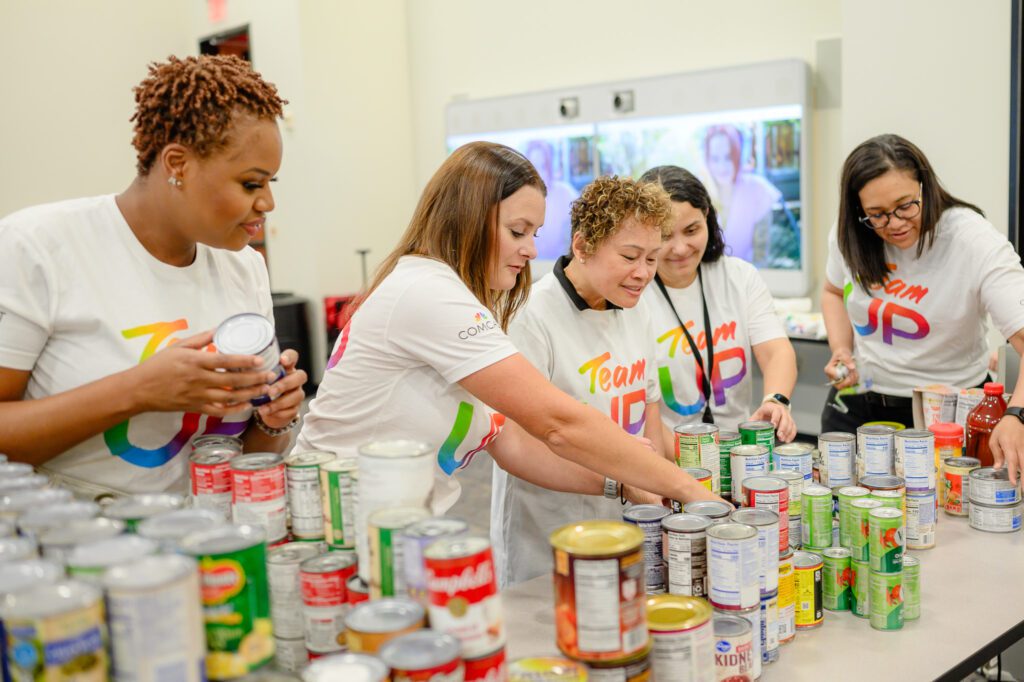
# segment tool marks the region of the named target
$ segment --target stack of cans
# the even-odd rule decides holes
[[[981,466],[980,460],[972,457],[954,456],[944,458],[941,465],[938,483],[939,501],[939,507],[944,509],[946,514],[954,516],[969,516],[969,501],[970,473]]]
[[[730,455],[732,448],[742,444],[741,436],[738,431],[731,431],[721,430],[719,436],[720,496],[727,499],[731,496],[732,489],[731,468],[731,462]]]
[[[926,430],[904,430],[895,432],[894,474],[904,479],[906,491],[906,546],[910,549],[927,549],[935,547],[938,499],[936,487],[937,479],[935,451],[935,434]]]
[[[972,528],[983,531],[1004,533],[1020,531],[1022,510],[1020,482],[1015,485],[1010,483],[1008,473],[1005,468],[980,467],[972,470],[969,475],[969,521]]]
[[[757,679],[760,675],[763,662],[761,606],[762,602],[762,584],[773,587],[775,591],[776,619],[777,624],[777,594],[778,566],[776,561],[774,576],[765,575],[762,569],[765,559],[757,526],[731,521],[711,526],[707,531],[709,583],[709,600],[717,614],[739,617],[749,623],[752,634],[752,662],[749,679]],[[766,528],[765,542],[773,542],[777,552],[777,515],[773,514],[776,536],[769,540],[770,530]],[[777,653],[777,628],[774,640]],[[768,521],[766,514],[762,519]]]
[[[902,628],[904,623],[903,594],[903,559],[905,551],[903,529],[903,515],[897,508],[881,507],[869,511],[869,546],[870,568],[868,587],[869,616],[871,627],[880,630],[897,630]]]

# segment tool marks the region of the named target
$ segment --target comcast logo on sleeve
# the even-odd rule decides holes
[[[496,328],[496,323],[487,312],[482,311],[475,314],[473,320],[473,325],[465,329],[458,332],[458,337],[463,340],[467,340],[475,336],[483,334]]]

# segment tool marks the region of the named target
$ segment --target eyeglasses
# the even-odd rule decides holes
[[[875,231],[886,228],[889,224],[892,216],[905,220],[911,219],[919,215],[921,211],[921,199],[923,191],[923,185],[919,184],[919,195],[917,199],[902,204],[898,206],[892,211],[866,215],[857,220]]]

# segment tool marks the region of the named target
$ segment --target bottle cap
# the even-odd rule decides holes
[[[1004,387],[1002,383],[994,382],[986,382],[984,385],[984,395],[997,395],[1001,396],[1004,391]]]
[[[957,437],[963,438],[963,427],[956,423],[940,422],[935,422],[928,427],[928,430],[932,432],[935,436],[948,438]]]

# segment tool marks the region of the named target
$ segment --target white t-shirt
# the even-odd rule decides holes
[[[32,371],[24,399],[36,399],[61,393],[137,365],[175,341],[217,327],[227,316],[254,311],[273,319],[268,276],[262,256],[250,248],[237,253],[198,244],[194,263],[180,268],[158,261],[137,239],[110,195],[59,202],[21,210],[0,222],[0,367]],[[194,413],[166,413],[141,414],[76,446],[47,462],[44,468],[83,493],[184,491],[188,480],[187,461],[192,437],[212,433],[238,435],[246,428],[249,412],[223,420]]]
[[[752,265],[736,257],[723,256],[714,262],[701,264],[704,291],[713,332],[714,366],[711,379],[711,406],[716,424],[723,428],[734,429],[751,415],[753,346],[773,339],[786,337],[784,326],[775,311],[772,297],[763,279]],[[661,394],[660,415],[669,427],[702,421],[705,403],[695,359],[678,321],[682,319],[695,342],[706,367],[708,358],[700,286],[697,279],[684,289],[667,288],[679,317],[675,315],[656,283],[649,285],[644,295],[654,322],[654,336],[657,343],[658,378]]]
[[[562,260],[553,271],[534,283],[528,303],[510,325],[510,335],[518,348],[557,388],[604,413],[631,434],[643,436],[646,403],[656,403],[659,398],[654,377],[654,349],[650,331],[650,317],[642,300],[632,309],[591,310],[561,272]],[[552,559],[548,537],[556,528],[585,519],[621,519],[623,508],[619,501],[597,496],[550,491],[519,479],[496,467],[493,474],[491,532],[501,586],[518,583],[551,571]]]
[[[885,244],[885,257],[891,271],[886,286],[873,288],[869,296],[853,279],[840,253],[835,228],[830,232],[826,279],[834,286],[843,290],[847,311],[855,332],[855,354],[862,385],[880,393],[908,397],[916,386],[939,383],[962,387],[976,386],[986,376],[989,352],[986,339],[986,313],[990,314],[998,330],[1006,340],[1024,327],[1024,268],[1009,242],[984,217],[967,208],[946,209],[937,223],[934,242],[918,259],[916,245],[904,250]]]
[[[354,454],[360,445],[378,439],[406,438],[425,442],[438,449],[431,505],[435,514],[445,513],[459,497],[460,485],[451,477],[499,434],[505,418],[474,397],[456,382],[518,352],[489,312],[447,264],[426,257],[406,256],[361,306],[340,335],[315,399],[311,403],[295,448]]]

